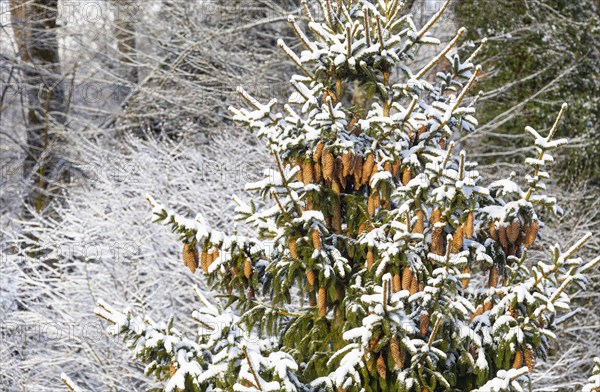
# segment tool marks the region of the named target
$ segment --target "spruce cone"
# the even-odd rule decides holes
[[[384,170],[388,172],[393,175],[393,170],[392,165],[390,161],[386,161],[384,165]]]
[[[400,159],[396,159],[392,165],[392,173],[393,177],[397,177],[400,171],[401,163]]]
[[[370,271],[374,262],[374,256],[373,252],[369,247],[369,250],[367,252],[367,257],[366,255],[367,261],[367,267]]]
[[[515,356],[515,358],[513,362],[513,369],[519,369],[522,367],[523,361],[523,353],[521,350],[517,350]]]
[[[341,186],[338,180],[334,178],[331,182],[331,188],[334,192],[336,195],[340,196],[341,194]]]
[[[468,278],[463,278],[461,281],[462,289],[465,290],[468,286],[470,279]],[[469,274],[470,272],[469,268],[467,267],[465,267],[462,271],[463,274]]]
[[[312,240],[313,246],[316,250],[320,251],[321,249],[321,239],[320,232],[319,230],[315,228],[312,232]]]
[[[525,248],[530,248],[533,244],[537,236],[539,229],[539,222],[537,221],[533,221],[530,225],[526,226],[525,230],[525,234],[523,242],[523,244]]]
[[[420,316],[420,332],[423,337],[427,334],[429,326],[430,318],[429,314],[425,312],[422,312]]]
[[[402,290],[409,290],[412,280],[412,273],[411,269],[408,266],[404,268],[402,275],[402,284],[401,286]]]
[[[202,270],[205,274],[208,273],[208,268],[209,258],[208,253],[206,249],[203,249],[201,256],[201,266]]]
[[[353,134],[357,137],[360,133],[361,129],[360,124],[358,124],[358,120],[360,119],[360,115],[355,114],[352,118],[348,124],[348,132]]]
[[[361,184],[365,184],[369,181],[374,165],[375,165],[373,153],[369,153],[366,158],[362,166]]]
[[[474,220],[473,211],[469,212],[466,219],[464,232],[465,234],[465,238],[472,238],[474,233]]]
[[[314,178],[315,183],[320,183],[322,179],[322,174],[321,165],[317,162],[315,162],[313,166],[313,170]]]
[[[442,229],[440,228],[434,228],[433,232],[432,233],[431,252],[438,255],[444,255],[444,243]]]
[[[170,377],[173,377],[175,374],[177,370],[172,361],[169,365]]]
[[[387,368],[385,360],[382,354],[380,354],[376,364],[378,374],[381,379],[386,380],[387,372]]]
[[[310,291],[313,291],[315,285],[316,275],[314,271],[315,270],[308,270],[307,269],[306,274],[307,281],[310,287]]]
[[[483,307],[483,311],[484,313],[491,310],[493,307],[493,303],[492,299],[488,298],[484,301]]]
[[[507,238],[510,244],[514,244],[516,243],[521,231],[521,225],[519,219],[513,219],[513,221],[506,227]]]
[[[493,266],[490,270],[488,282],[488,287],[492,288],[493,287],[497,287],[499,279],[499,270],[497,265],[493,265]]]
[[[463,244],[464,234],[463,226],[461,223],[457,228],[453,235],[452,244],[452,253],[458,253],[462,248]]]
[[[354,180],[354,186],[357,191],[363,183],[361,183],[362,175],[363,161],[363,157],[361,156],[356,156],[354,160],[353,174]]]
[[[535,365],[536,357],[535,359],[535,354],[533,351],[532,347],[528,345],[524,351],[524,356],[525,362],[528,368],[530,373],[533,372]]]
[[[397,273],[393,275],[392,282],[392,288],[393,292],[399,292],[401,289],[401,278],[399,273]]]
[[[497,242],[499,241],[499,231],[497,227],[495,222],[493,222],[490,226],[489,228],[490,238]]]
[[[350,170],[352,169],[352,157],[350,153],[348,152],[344,152],[342,156],[342,174],[345,178],[346,177],[350,174]]]
[[[424,231],[424,214],[422,210],[418,210],[420,211],[417,211],[417,219],[412,229],[412,233],[421,233],[421,235]]]
[[[396,365],[399,369],[402,369],[403,367],[406,355],[405,351],[401,348],[399,342],[398,338],[395,335],[390,341],[390,351],[393,359]]]
[[[376,195],[375,197],[376,192],[372,192],[368,198],[367,209],[370,216],[374,216],[376,211],[376,199],[375,201]]]
[[[339,156],[335,158],[334,163],[334,169],[333,178],[341,182],[341,180],[344,176],[343,175],[343,159]]]
[[[341,208],[340,204],[336,204],[333,208],[332,223],[332,227],[335,232],[335,233],[340,234],[342,233],[342,217]]]
[[[415,274],[412,274],[412,277],[410,285],[409,290],[410,295],[413,295],[418,292],[419,284],[418,285],[418,280]]]
[[[199,263],[199,255],[196,247],[184,242],[183,251],[183,261],[185,266],[189,268],[192,273],[194,273],[198,267]]]
[[[334,166],[334,161],[335,161],[334,157],[330,151],[328,150],[324,150],[322,156],[322,174],[324,179],[330,182],[333,178]]]
[[[321,158],[324,148],[324,144],[323,142],[319,142],[316,147],[313,156],[315,161],[318,162]]]
[[[252,274],[252,264],[250,259],[249,258],[245,258],[244,263],[244,267],[243,265],[244,271],[244,276],[247,278],[245,279],[250,279],[250,278]]]
[[[499,234],[499,239],[502,246],[506,253],[506,249],[508,248],[509,243],[507,235],[507,229],[505,225],[500,225],[499,230],[498,228]]]
[[[304,185],[312,184],[314,180],[313,171],[313,167],[312,163],[308,160],[306,160],[303,165],[302,171],[303,181]]]
[[[437,209],[433,209],[431,214],[430,221],[433,226],[437,223],[440,223],[442,220],[442,215],[441,210]]]
[[[402,177],[401,181],[404,186],[405,186],[409,183],[412,178],[411,177],[411,171],[409,167],[405,167],[402,172]]]
[[[288,245],[290,252],[291,257],[294,259],[299,259],[298,248],[298,246],[296,240],[290,239]]]
[[[368,182],[369,184],[370,185],[372,181],[371,181],[375,174],[379,172],[379,168],[378,165],[374,165],[369,176]]]
[[[325,317],[326,315],[326,309],[327,305],[326,301],[326,291],[324,287],[320,287],[318,291],[317,301],[317,305],[319,313],[319,317]]]
[[[331,100],[332,104],[335,104],[336,102],[336,97],[334,93],[328,89],[325,89],[322,96],[322,102],[323,104],[327,104],[327,98],[329,97]]]

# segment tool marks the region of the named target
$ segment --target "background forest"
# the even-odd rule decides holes
[[[245,183],[258,180],[264,169],[275,169],[262,142],[235,122],[226,108],[243,104],[235,90],[239,84],[259,100],[288,96],[290,88],[287,81],[295,66],[277,47],[277,38],[296,43],[286,15],[301,15],[302,4],[295,0],[128,1],[0,0],[0,240],[0,389],[12,391],[55,391],[63,388],[60,375],[64,371],[85,391],[144,390],[160,386],[144,375],[144,368],[118,340],[104,333],[108,324],[94,316],[93,309],[99,297],[162,321],[173,314],[179,325],[191,325],[189,318],[197,302],[190,287],[197,286],[210,299],[212,295],[205,278],[181,267],[181,248],[174,235],[152,221],[145,195],[149,193],[186,215],[201,211],[217,229],[230,224],[235,208],[230,195],[242,191]],[[547,217],[536,252],[547,252],[548,244],[575,242],[587,232],[595,233],[580,257],[593,258],[600,254],[600,144],[597,133],[600,108],[600,4],[594,0],[526,0],[510,1],[456,0],[432,33],[445,45],[462,25],[468,30],[456,51],[469,54],[486,39],[478,61],[482,64],[477,131],[458,140],[483,165],[479,171],[506,175],[524,170],[523,159],[533,150],[523,131],[527,124],[538,130],[549,130],[563,102],[570,107],[557,133],[571,142],[556,154],[549,189],[565,212],[561,217]],[[533,391],[579,391],[592,372],[592,358],[600,355],[600,274],[596,271],[586,292],[576,293],[571,312],[561,319],[556,354],[535,367]],[[441,7],[442,1],[411,0],[406,5],[421,26]],[[416,53],[424,65],[436,50]]]

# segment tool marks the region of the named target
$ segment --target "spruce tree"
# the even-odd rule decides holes
[[[183,243],[183,263],[193,273],[201,273],[214,284],[213,301],[196,289],[201,304],[193,316],[198,323],[198,336],[188,337],[176,328],[173,317],[161,324],[134,316],[130,310],[118,311],[100,300],[95,314],[111,322],[110,333],[123,336],[150,373],[165,382],[165,391],[519,391],[526,384],[538,358],[544,358],[554,342],[557,315],[569,309],[569,285],[586,286],[585,273],[600,262],[600,257],[586,263],[574,255],[591,234],[564,250],[557,244],[548,250],[546,260],[530,258],[528,251],[535,246],[544,213],[561,213],[555,199],[545,194],[546,164],[552,161],[550,152],[567,141],[553,139],[566,104],[548,133],[529,128],[537,153],[526,160],[532,171],[526,178],[484,179],[459,145],[458,134],[475,130],[473,89],[481,69],[473,64],[474,52],[465,61],[452,52],[464,29],[425,66],[416,67],[412,56],[420,46],[440,44],[427,33],[448,6],[448,1],[426,25],[418,28],[397,0],[322,0],[316,9],[304,3],[307,30],[295,17],[288,18],[304,49],[299,55],[283,42],[277,43],[300,71],[290,79],[292,93],[285,104],[261,103],[240,88],[247,108],[231,108],[235,120],[263,138],[273,156],[274,170],[266,170],[264,180],[245,186],[260,197],[247,203],[236,197],[238,219],[256,230],[255,237],[215,230],[199,215],[193,219],[180,216],[149,197],[156,220],[170,225]]]

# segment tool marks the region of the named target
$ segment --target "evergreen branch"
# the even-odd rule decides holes
[[[281,164],[280,159],[276,151],[274,150],[273,149],[273,154],[275,158],[278,170],[282,179],[282,182],[290,198],[296,209],[299,216],[303,215],[302,214],[302,209],[294,198],[288,183]]]
[[[455,46],[458,41],[466,31],[465,27],[461,27],[458,31],[456,35],[440,53],[435,57],[424,67],[414,76],[418,79],[421,78],[441,60],[445,57],[448,52]]]

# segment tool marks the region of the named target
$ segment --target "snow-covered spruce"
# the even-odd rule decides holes
[[[264,105],[239,88],[249,108],[231,108],[236,121],[257,132],[272,152],[276,170],[246,189],[260,194],[261,200],[247,203],[236,197],[238,218],[256,229],[256,239],[212,230],[200,215],[195,219],[180,217],[149,197],[156,219],[171,225],[184,243],[184,263],[194,273],[198,267],[228,300],[223,309],[207,302],[194,315],[201,330],[197,338],[185,338],[169,322],[164,325],[136,319],[101,302],[96,313],[114,324],[110,332],[124,336],[153,375],[166,382],[166,390],[232,391],[519,391],[527,381],[538,357],[544,357],[553,343],[556,315],[569,309],[568,287],[573,283],[585,287],[585,273],[600,262],[600,257],[586,263],[574,256],[591,234],[564,251],[555,244],[545,262],[530,263],[526,251],[534,245],[541,223],[538,212],[560,212],[555,199],[544,194],[545,165],[552,160],[550,152],[565,142],[552,140],[566,104],[546,137],[531,128],[537,154],[526,162],[533,170],[525,179],[484,180],[464,151],[457,151],[455,134],[475,129],[474,102],[465,100],[481,71],[472,64],[474,53],[465,62],[452,52],[464,29],[423,68],[416,68],[411,59],[419,45],[440,43],[427,33],[448,6],[448,1],[424,27],[417,28],[410,15],[403,15],[401,1],[338,1],[325,0],[318,3],[323,20],[317,20],[307,3],[308,33],[293,16],[289,20],[304,49],[299,55],[280,40],[279,45],[302,72],[291,77],[292,95],[282,107],[274,99]]]

